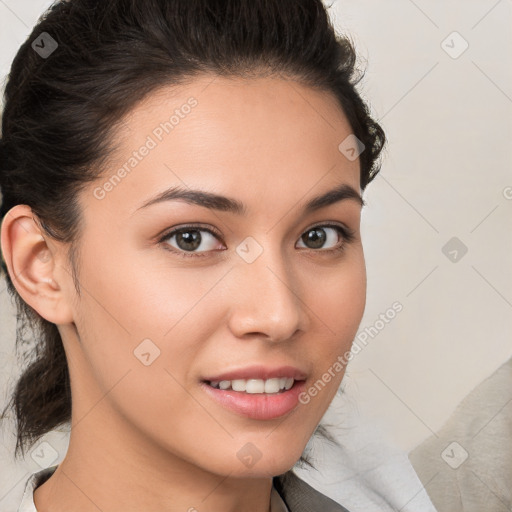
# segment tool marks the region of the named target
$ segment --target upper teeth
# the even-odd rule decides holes
[[[226,390],[231,388],[235,391],[239,391],[249,393],[277,393],[283,389],[288,390],[294,385],[294,379],[292,378],[280,377],[282,378],[271,378],[266,380],[258,379],[236,379],[231,381],[227,380],[219,381],[210,381],[210,386]]]

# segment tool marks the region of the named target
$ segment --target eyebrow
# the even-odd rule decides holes
[[[202,190],[184,189],[176,185],[164,191],[144,202],[137,210],[143,209],[155,204],[167,201],[178,200],[191,204],[197,205],[208,209],[231,213],[243,216],[247,215],[247,210],[245,204],[235,199]],[[347,184],[342,184],[337,187],[308,201],[304,207],[304,213],[308,214],[341,201],[349,199],[357,201],[362,206],[366,205],[360,194],[351,186]]]

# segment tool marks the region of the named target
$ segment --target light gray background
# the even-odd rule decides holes
[[[339,0],[327,1],[338,29],[351,35],[367,71],[360,88],[389,137],[381,173],[364,193],[368,205],[363,212],[363,235],[368,273],[368,301],[360,332],[373,326],[396,300],[403,304],[403,311],[384,327],[352,361],[345,378],[347,413],[381,428],[390,443],[407,452],[441,427],[460,400],[477,384],[512,356],[512,262],[512,143],[512,0]],[[5,77],[18,46],[24,41],[37,17],[50,2],[39,0],[0,0],[0,76]],[[1,387],[5,399],[9,375],[16,375],[14,352],[14,314],[0,281],[0,351]],[[443,251],[444,245],[455,236],[468,250],[454,262]],[[8,436],[1,459],[8,460],[11,440]],[[26,467],[35,468],[34,462],[29,460]],[[466,42],[469,47],[458,57]]]

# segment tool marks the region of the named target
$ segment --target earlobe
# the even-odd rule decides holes
[[[56,265],[56,258],[46,241],[30,207],[26,205],[16,205],[6,215],[1,226],[1,244],[2,252],[11,279],[21,298],[44,318],[49,321],[56,324],[68,323],[73,321],[71,310],[68,303],[68,298],[64,293],[65,288],[56,281],[55,273]]]

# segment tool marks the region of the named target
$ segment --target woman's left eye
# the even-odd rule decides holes
[[[185,226],[174,230],[165,235],[158,241],[172,247],[172,251],[183,257],[203,257],[208,253],[216,249],[223,250],[223,247],[217,248],[215,242],[219,240],[220,235],[210,229],[196,226]],[[354,237],[354,233],[347,228],[336,224],[320,225],[309,228],[298,240],[304,244],[302,247],[306,249],[322,249],[319,252],[329,253],[344,250],[346,244],[352,241]],[[207,245],[204,250],[196,250],[202,246]],[[325,248],[325,244],[331,245],[331,247]],[[174,239],[174,245],[170,242]],[[338,241],[341,237],[341,243]]]
[[[354,233],[346,228],[338,225],[321,225],[310,228],[303,234],[299,240],[300,241],[311,244],[314,247],[305,247],[311,249],[317,249],[321,248],[323,252],[341,251],[345,249],[345,244],[353,240],[354,236]],[[325,242],[326,243],[335,245],[328,248],[324,247]],[[339,238],[341,238],[341,244],[338,242]]]

